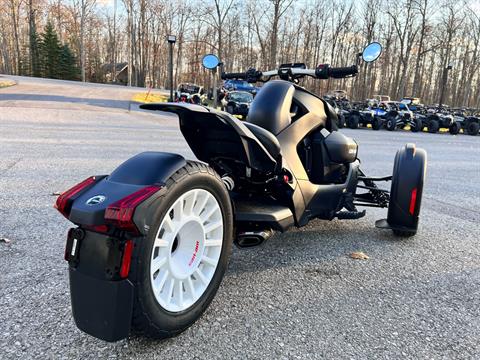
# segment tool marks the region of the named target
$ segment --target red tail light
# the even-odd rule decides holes
[[[72,203],[71,198],[78,194],[96,182],[96,177],[92,176],[79,183],[63,193],[58,197],[54,206],[59,212],[67,218],[70,213]]]
[[[147,186],[108,206],[105,212],[105,220],[120,229],[134,233],[138,233],[138,229],[133,221],[133,217],[135,209],[138,205],[156,192],[162,187],[159,186]]]
[[[131,240],[127,240],[125,244],[124,249],[122,261],[119,274],[121,278],[127,278],[129,273],[133,248],[133,241]]]
[[[416,202],[417,194],[417,188],[414,188],[411,193],[410,204],[409,208],[409,212],[412,216],[414,214]]]

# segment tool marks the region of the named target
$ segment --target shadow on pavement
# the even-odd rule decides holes
[[[122,108],[128,110],[130,106],[130,100],[101,99],[97,98],[86,98],[66,96],[57,95],[39,94],[33,94],[24,93],[20,94],[0,94],[0,101],[34,101],[57,102],[68,103],[81,104],[100,107],[113,108]]]

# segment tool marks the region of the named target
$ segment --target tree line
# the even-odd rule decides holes
[[[126,68],[126,83],[137,86],[168,87],[168,51],[167,34],[177,35],[174,50],[174,78],[176,84],[189,81],[212,87],[212,73],[201,68],[201,59],[205,53],[214,53],[223,61],[226,71],[243,71],[253,66],[262,70],[273,69],[282,63],[303,62],[312,67],[325,62],[339,67],[351,65],[362,48],[371,41],[378,41],[385,47],[381,58],[373,64],[362,64],[359,75],[353,79],[321,81],[303,80],[305,86],[318,94],[343,88],[353,99],[364,99],[376,94],[390,95],[394,100],[404,96],[420,97],[423,103],[438,103],[443,91],[444,103],[454,106],[480,107],[480,20],[478,4],[471,0],[338,0],[309,0],[298,2],[291,0],[182,0],[176,1],[158,0],[0,0],[0,52],[0,72],[5,73],[64,78],[50,72],[69,61],[73,61],[68,77],[81,80],[102,82],[116,77],[119,70],[114,64],[124,62],[130,64]],[[56,62],[49,64],[40,44],[48,32],[57,34]]]

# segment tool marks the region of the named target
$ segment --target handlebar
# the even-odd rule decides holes
[[[222,72],[221,77],[223,80],[232,79],[246,78],[246,73],[223,73]]]
[[[356,75],[358,72],[358,67],[355,65],[351,65],[353,66],[347,67],[329,68],[329,77],[334,78],[343,78]]]
[[[274,76],[278,76],[283,79],[296,79],[300,77],[307,76],[313,77],[318,79],[339,78],[354,76],[358,73],[358,67],[355,65],[348,67],[338,67],[340,68],[331,67],[327,64],[323,64],[314,69],[294,68],[296,67],[287,68],[283,68],[262,72],[252,68],[243,73],[228,73],[222,72],[220,77],[224,80],[233,79],[238,79],[245,80],[252,83],[261,81],[265,82]]]

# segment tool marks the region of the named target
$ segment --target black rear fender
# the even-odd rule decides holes
[[[168,178],[186,164],[186,160],[181,155],[161,152],[143,152],[129,159],[123,163],[108,176],[104,177],[74,199],[69,217],[69,220],[76,224],[82,225],[95,226],[105,224],[104,215],[108,206],[150,185],[157,185],[162,186]]]

